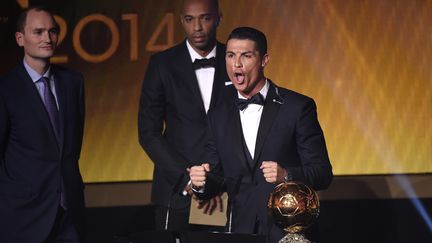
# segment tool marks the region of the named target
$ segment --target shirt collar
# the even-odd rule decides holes
[[[50,79],[50,74],[51,66],[49,66],[46,72],[42,75],[41,75],[33,69],[26,63],[25,59],[23,59],[23,63],[26,70],[29,75],[34,83],[35,83],[40,80],[41,77],[45,77],[49,79]]]
[[[265,101],[269,88],[270,84],[268,80],[266,79],[265,83],[261,90],[258,92],[260,92],[264,99]],[[239,98],[244,99],[248,99],[242,95],[237,91],[238,95]]]
[[[207,55],[208,56],[203,57],[195,51],[191,45],[190,44],[188,40],[186,40],[186,44],[190,55],[191,57],[192,62],[196,61],[195,60],[195,59],[210,58],[215,57],[216,55],[216,46],[218,45],[215,45],[211,52]]]

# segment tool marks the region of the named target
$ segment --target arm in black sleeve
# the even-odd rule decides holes
[[[143,82],[139,106],[138,117],[138,129],[139,141],[142,147],[158,169],[163,173],[165,178],[173,185],[176,184],[177,180],[186,172],[187,162],[181,155],[177,153],[173,147],[167,142],[163,135],[164,121],[166,109],[166,95],[162,79],[160,73],[160,69],[154,56],[150,60],[146,74]],[[184,176],[183,186],[187,183],[188,176]]]
[[[6,108],[6,104],[4,102],[4,98],[3,98],[0,93],[0,165],[4,159],[5,155],[4,156],[6,144],[7,139],[8,123],[8,116]]]
[[[79,131],[81,135],[80,138],[81,139],[80,144],[80,149],[82,145],[82,144],[85,123],[85,95],[84,78],[81,73],[79,76],[80,81],[78,101],[79,103],[80,119],[79,117],[80,127],[80,131]]]
[[[207,142],[205,152],[202,157],[203,163],[210,163],[210,171],[207,175],[205,188],[203,193],[197,192],[193,193],[201,200],[206,200],[211,198],[217,195],[221,192],[226,191],[222,164],[220,163],[220,159],[217,151],[217,147],[216,142],[212,133],[211,122],[212,113],[209,111],[208,118],[208,127],[206,131],[206,136]]]
[[[310,185],[316,190],[326,189],[331,183],[333,175],[332,170],[327,151],[323,132],[318,121],[315,102],[310,98],[304,105],[296,122],[296,132],[297,150],[300,156],[301,162],[302,163],[301,167],[291,167],[287,168],[294,180],[302,181]]]

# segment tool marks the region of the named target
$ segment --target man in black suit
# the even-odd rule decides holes
[[[267,218],[266,206],[269,195],[276,185],[286,180],[302,181],[317,190],[326,189],[332,180],[332,168],[330,164],[322,131],[318,122],[315,103],[311,98],[277,86],[264,76],[264,68],[269,62],[266,37],[261,31],[247,27],[241,27],[232,31],[227,41],[226,62],[228,74],[233,85],[224,104],[217,107],[209,113],[209,142],[207,148],[207,154],[204,159],[206,163],[190,168],[190,176],[195,194],[203,199],[223,190],[227,190],[231,201],[235,198],[233,213],[233,231],[241,233],[257,233],[269,236],[270,242],[276,242],[283,237],[283,232]],[[236,185],[240,186],[237,192]]]
[[[58,27],[51,13],[41,7],[32,7],[21,14],[17,23],[16,41],[24,50],[24,59],[18,66],[0,78],[0,243],[82,242],[84,209],[83,184],[78,165],[83,135],[84,119],[84,82],[81,74],[50,64],[49,59],[53,56],[58,38]]]
[[[154,164],[154,169],[152,189],[152,200],[156,207],[156,229],[183,230],[189,230],[188,218],[192,192],[188,183],[189,179],[186,169],[199,162],[205,145],[205,133],[207,126],[207,111],[218,105],[222,98],[222,90],[228,78],[225,66],[225,45],[216,41],[216,31],[221,19],[217,0],[184,0],[181,18],[181,22],[186,34],[186,40],[175,46],[152,56],[149,62],[147,71],[143,83],[138,116],[139,140],[143,148]],[[166,226],[166,217],[169,210],[169,224]]]

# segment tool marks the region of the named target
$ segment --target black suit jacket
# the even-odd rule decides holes
[[[59,108],[60,122],[60,140],[58,144],[55,136],[45,107],[35,85],[21,63],[14,69],[0,79],[0,242],[42,242],[51,230],[59,207],[62,177],[64,184],[68,206],[68,210],[78,231],[82,236],[83,228],[84,203],[83,194],[83,183],[79,170],[78,162],[82,143],[84,120],[84,84],[82,75],[54,65],[50,66],[54,77]]]
[[[268,197],[276,185],[266,182],[262,172],[259,168],[263,161],[276,161],[290,172],[295,180],[304,182],[318,190],[327,188],[332,180],[332,169],[328,156],[322,130],[318,122],[315,103],[311,98],[277,86],[271,83],[269,88],[259,126],[253,163],[249,163],[245,154],[244,142],[241,125],[239,111],[235,103],[237,92],[231,85],[226,104],[214,108],[209,115],[209,141],[206,155],[202,160],[210,163],[212,171],[209,175],[204,194],[196,194],[203,198],[209,197],[226,188],[231,202],[235,195],[235,185],[238,178],[242,177],[241,183],[235,198],[233,213],[233,232],[270,234],[271,242],[281,239],[283,234],[272,222],[268,221],[266,208]]]
[[[171,206],[178,208],[184,208],[189,206],[190,198],[181,196],[177,193],[183,189],[189,179],[186,168],[200,162],[200,158],[205,146],[205,133],[207,126],[207,118],[197,79],[185,41],[178,45],[152,56],[149,63],[142,87],[138,118],[139,141],[143,148],[154,164],[154,169],[152,189],[152,201],[158,205],[168,206],[173,190],[177,189]],[[216,106],[222,99],[222,90],[229,79],[226,74],[225,59],[225,45],[217,43],[215,72],[210,109]]]

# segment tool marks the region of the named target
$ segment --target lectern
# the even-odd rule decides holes
[[[188,232],[180,232],[180,243],[266,243],[266,239],[263,235],[243,234],[234,233],[218,232],[209,232],[193,231]]]
[[[265,237],[260,235],[244,234],[217,232],[194,231],[186,232],[160,231],[142,231],[144,232],[135,233],[130,235],[126,237],[116,237],[114,242],[117,243],[266,243]]]
[[[114,240],[115,243],[179,243],[179,234],[178,232],[170,231],[162,231],[151,230],[147,231],[139,232],[131,234],[128,236],[116,236]]]

